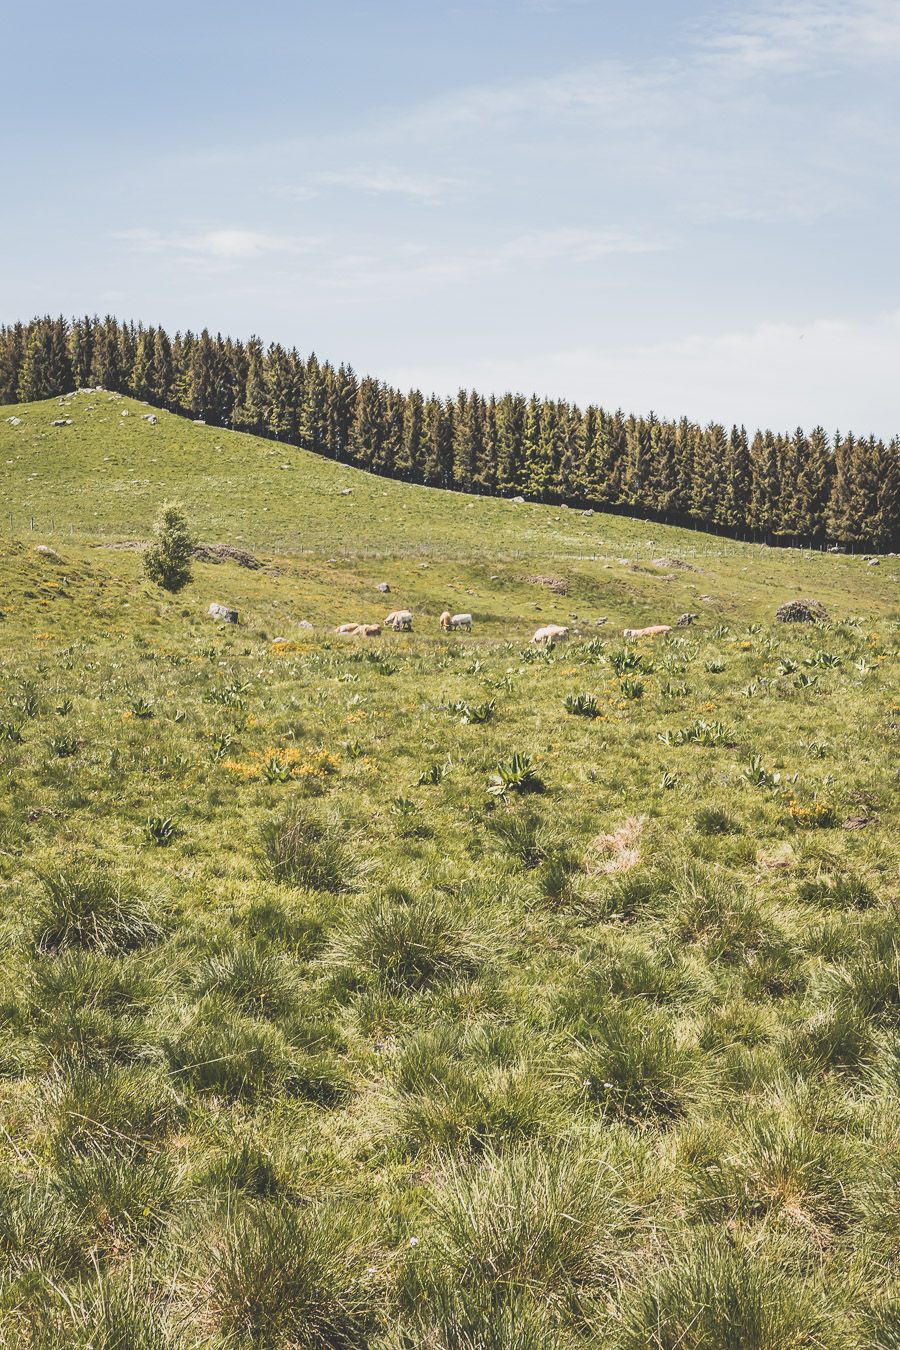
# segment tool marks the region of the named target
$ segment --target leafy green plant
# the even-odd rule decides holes
[[[496,772],[489,782],[488,791],[495,796],[504,798],[510,793],[520,794],[539,793],[545,791],[545,786],[535,767],[531,756],[516,750],[508,762],[499,764]]]
[[[132,702],[130,710],[131,714],[135,719],[144,720],[152,719],[155,715],[153,704],[141,695]]]
[[[77,755],[79,748],[79,742],[77,738],[72,736],[55,736],[50,738],[49,745],[50,755],[59,758],[68,758]]]
[[[583,692],[582,694],[570,694],[565,697],[564,704],[565,711],[571,715],[592,719],[597,717],[600,711],[596,696]]]
[[[145,836],[148,842],[159,847],[166,847],[171,844],[180,832],[174,818],[152,815],[147,818],[144,829]]]
[[[625,679],[620,683],[620,690],[623,697],[629,700],[638,700],[642,698],[645,690],[645,685],[641,680]]]
[[[417,786],[438,786],[448,775],[452,769],[452,762],[449,758],[442,762],[433,762],[418,775]]]

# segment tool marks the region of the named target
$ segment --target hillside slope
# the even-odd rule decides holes
[[[282,559],[280,579],[228,567],[227,581],[216,568],[214,584],[238,605],[303,601],[303,616],[316,621],[377,617],[382,601],[371,592],[376,583],[387,579],[412,607],[436,614],[457,595],[469,598],[457,608],[476,608],[489,633],[508,636],[507,623],[522,624],[541,616],[588,623],[605,616],[615,625],[673,620],[686,610],[722,618],[769,619],[779,602],[811,594],[842,614],[896,613],[898,566],[892,557],[872,569],[860,558],[771,549],[621,517],[458,494],[386,480],[272,441],[195,424],[115,394],[100,393],[0,408],[0,528],[7,539],[69,541],[70,547],[146,538],[162,501],[178,498],[204,540],[238,546]],[[117,559],[116,565],[134,573],[137,560]],[[109,556],[99,549],[91,554],[100,567]],[[531,578],[563,582],[553,590]]]
[[[14,530],[0,554],[0,1346],[351,1350],[645,1350],[653,1346],[754,1350],[882,1350],[897,1344],[900,960],[897,762],[900,721],[896,563],[765,550],[633,522],[398,486],[271,444],[164,417],[149,425],[139,404],[96,396],[8,411],[0,420],[0,465]],[[251,546],[262,566],[197,562],[192,584],[170,596],[144,577],[139,545],[164,497],[180,496],[207,543]],[[379,618],[398,602],[416,611],[415,630],[368,641],[335,636],[337,620]],[[775,605],[801,592],[827,601],[834,623],[773,623]],[[701,620],[660,640],[623,643],[622,625],[686,611]],[[537,620],[567,619],[583,638],[552,649],[527,643]],[[437,631],[443,606],[474,611],[474,633]],[[238,626],[211,621],[211,600],[238,605]]]

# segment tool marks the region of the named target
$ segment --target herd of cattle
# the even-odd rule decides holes
[[[347,623],[341,625],[335,630],[337,634],[347,636],[378,637],[384,628],[396,631],[413,631],[413,613],[408,610],[396,610],[387,615],[383,624]],[[571,632],[567,626],[549,624],[537,629],[530,641],[534,643],[551,645],[568,640]],[[439,623],[440,629],[445,632],[465,629],[471,632],[473,625],[473,616],[469,613],[451,615],[446,609],[440,616]],[[662,636],[671,631],[671,625],[656,625],[639,629],[624,629],[625,638],[638,638]]]

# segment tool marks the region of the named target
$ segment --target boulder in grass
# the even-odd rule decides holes
[[[210,617],[220,621],[234,624],[238,624],[238,611],[217,603],[210,604],[208,613]]]
[[[787,623],[798,622],[806,623],[827,621],[828,615],[825,606],[820,602],[813,600],[803,599],[788,602],[779,607],[776,613],[776,617],[779,621]]]
[[[376,589],[380,592],[386,594],[390,593],[390,585],[385,582],[377,584]]]
[[[65,418],[59,418],[52,421],[51,425],[55,427],[61,427],[73,425],[73,419]]]
[[[309,631],[314,629],[314,625],[309,621],[304,619],[299,621],[297,627],[302,630]]]

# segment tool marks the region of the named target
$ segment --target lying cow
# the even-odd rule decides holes
[[[412,631],[413,625],[413,613],[407,610],[397,610],[390,613],[384,620],[384,626],[392,629],[395,631]]]
[[[340,626],[336,629],[336,634],[345,635],[369,637],[376,637],[380,635],[382,631],[380,625],[372,624],[347,623]]]
[[[640,629],[625,629],[622,635],[626,638],[649,638],[661,636],[671,631],[671,625],[655,625]]]
[[[451,616],[449,611],[444,611],[440,617],[440,626],[444,631],[449,632],[458,629],[466,629],[471,632],[473,624],[473,618],[471,614],[459,614]]]
[[[543,643],[551,645],[568,640],[570,633],[569,627],[551,624],[538,629],[532,638],[530,643]]]

